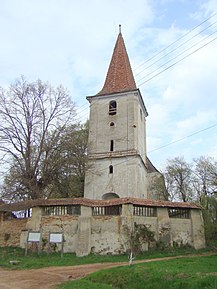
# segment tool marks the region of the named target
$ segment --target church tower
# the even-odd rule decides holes
[[[146,118],[148,114],[140,92],[136,85],[120,28],[119,34],[116,42],[104,85],[101,91],[96,95],[86,97],[90,104],[88,152],[89,162],[85,178],[85,182],[84,197],[91,199],[107,199],[128,197],[141,198],[147,198],[148,176],[146,149]]]

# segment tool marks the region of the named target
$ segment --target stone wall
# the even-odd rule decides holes
[[[122,226],[122,217],[120,216],[95,216],[92,221],[91,234],[91,250],[93,253],[108,254],[120,254],[124,252],[123,243]]]
[[[40,207],[34,208],[31,219],[23,219],[1,220],[0,225],[0,246],[18,246],[25,247],[25,243],[28,230],[39,231],[42,233],[42,246],[46,249],[48,245],[49,233],[63,233],[64,237],[64,252],[75,252],[79,256],[88,255],[90,252],[102,254],[118,254],[126,252],[128,247],[127,243],[126,226],[130,232],[132,231],[134,223],[144,225],[150,230],[154,232],[155,240],[173,246],[175,243],[179,245],[191,245],[197,249],[205,247],[203,222],[200,209],[190,209],[189,218],[170,218],[168,212],[168,208],[164,207],[157,207],[155,216],[134,216],[134,206],[131,204],[123,204],[121,214],[119,215],[92,215],[92,207],[81,206],[81,216],[68,215],[50,216],[44,216],[44,209]],[[60,243],[56,248],[60,251]],[[148,249],[146,245],[144,249]]]
[[[76,248],[77,240],[78,217],[74,216],[43,216],[41,220],[41,226],[42,240],[46,250],[47,246],[48,248],[49,233],[63,233],[64,239],[64,252],[75,252]]]
[[[15,219],[5,220],[0,222],[0,246],[20,246],[20,238],[22,231],[26,229],[26,225],[28,221],[28,218],[19,219],[13,218]]]

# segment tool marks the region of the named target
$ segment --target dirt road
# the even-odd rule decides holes
[[[24,270],[4,270],[0,269],[0,289],[44,289],[48,289],[55,288],[54,284],[56,285],[65,281],[70,280],[77,279],[85,276],[90,273],[106,268],[110,268],[115,266],[119,266],[119,264],[112,264],[105,263],[103,264],[92,264],[75,266],[57,267],[51,267],[38,269]]]
[[[115,267],[120,266],[128,265],[128,262],[121,262],[119,263],[114,263],[92,264],[75,266],[55,267],[51,267],[38,269],[24,270],[14,270],[0,269],[0,289],[49,289],[54,288],[58,284],[68,280],[78,279],[85,276],[90,273],[103,269]],[[135,263],[150,262],[160,261],[172,259],[177,258],[181,258],[194,257],[201,256],[214,255],[214,253],[208,253],[210,254],[198,255],[193,255],[173,257],[159,258],[155,259],[143,260],[136,261]]]

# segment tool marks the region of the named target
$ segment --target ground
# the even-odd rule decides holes
[[[119,266],[128,265],[128,262],[121,262],[119,263],[114,263],[92,264],[75,266],[53,267],[43,268],[39,269],[23,270],[16,270],[0,269],[0,288],[3,289],[48,289],[55,288],[56,285],[68,280],[78,279],[98,270]],[[134,263],[151,262],[171,259],[176,258],[189,257],[193,257],[193,255],[189,255],[187,256],[170,257],[145,260],[140,260]],[[203,255],[208,255],[207,253]],[[194,256],[199,256],[198,254]]]

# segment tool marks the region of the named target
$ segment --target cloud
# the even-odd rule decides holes
[[[217,9],[217,2],[214,0],[206,0],[208,1],[203,1],[200,3],[199,10],[193,13],[192,12],[192,17],[200,20],[204,18],[204,16],[209,16],[214,13],[216,13]],[[213,20],[214,19],[209,20],[212,22]]]
[[[216,59],[217,42],[208,45],[199,51],[156,76],[155,75],[169,65],[181,58],[184,54],[159,70],[154,71],[169,60],[201,40],[204,35],[214,31],[215,26],[173,51],[166,47],[191,30],[193,26],[201,22],[216,10],[216,1],[203,1],[191,5],[186,1],[176,1],[168,0],[164,1],[126,0],[94,1],[46,0],[10,0],[1,2],[0,21],[0,33],[1,37],[0,56],[0,84],[5,86],[23,74],[30,80],[38,78],[56,85],[61,83],[71,91],[72,97],[78,106],[78,119],[85,120],[88,113],[88,103],[85,98],[86,95],[94,95],[102,88],[105,78],[118,31],[118,25],[122,23],[122,31],[135,75],[149,113],[147,120],[148,150],[170,143],[174,140],[210,125],[216,120],[215,108],[217,104],[216,96],[217,86],[216,78],[217,72]],[[180,154],[194,154],[195,150],[183,142],[158,151],[152,154],[156,160],[156,165],[162,163],[167,157]],[[200,143],[199,135],[190,140],[195,143]],[[163,49],[166,49],[155,58],[148,62],[147,61]],[[203,151],[208,151],[208,147],[203,147]],[[208,23],[214,23],[214,17]],[[201,153],[198,145],[197,152]],[[145,81],[153,76],[150,81]],[[145,62],[145,66],[139,66]],[[207,142],[210,147],[213,145]]]
[[[21,74],[27,75],[31,78],[39,77],[54,82],[58,82],[68,86],[72,90],[77,90],[77,79],[83,87],[95,81],[98,90],[103,83],[109,61],[118,30],[118,23],[122,24],[125,35],[130,39],[141,24],[152,22],[152,9],[148,2],[149,1],[139,0],[136,5],[130,0],[125,1],[121,0],[102,1],[94,0],[91,3],[84,0],[76,1],[63,0],[62,2],[56,0],[44,1],[40,0],[36,1],[28,0],[10,0],[4,2],[1,8],[0,21],[0,34],[3,36],[0,49],[0,60],[2,71],[0,75],[1,82],[6,82],[15,78]],[[86,93],[97,93],[97,91],[90,91]]]
[[[215,79],[217,74],[217,68],[215,58],[217,47],[217,40],[196,51],[190,56],[176,64],[171,69],[166,70],[143,85],[141,89],[143,94],[147,98],[146,103],[149,114],[147,121],[148,131],[148,150],[152,151],[150,155],[156,164],[161,165],[168,158],[175,156],[182,155],[189,159],[194,157],[213,152],[209,148],[214,145],[211,140],[215,132],[215,128],[202,131],[217,122],[217,114],[215,108],[217,104],[216,94],[217,88],[217,83]],[[186,50],[186,53],[174,60],[170,64],[178,60],[197,49],[215,37],[214,35],[204,41],[202,41],[206,36],[211,34],[216,28],[211,26],[211,28],[191,39],[192,35],[182,40],[187,42],[178,49],[171,53],[171,57],[175,57],[180,53]],[[189,31],[173,28],[171,29],[154,29],[155,35],[154,42],[159,44],[164,34],[169,33],[163,38],[166,42],[157,50],[161,51],[163,48],[172,43],[169,39],[177,39]],[[164,57],[148,69],[144,70],[146,74],[150,74],[153,70],[158,68],[164,61],[168,61],[170,54],[165,55],[171,48],[161,53]],[[186,137],[187,138],[182,141],[177,141]],[[201,131],[201,133],[195,134],[193,133]],[[190,138],[186,136],[193,134]],[[151,27],[149,33],[151,36]],[[195,33],[200,32],[197,29]],[[162,70],[156,70],[156,73]]]

